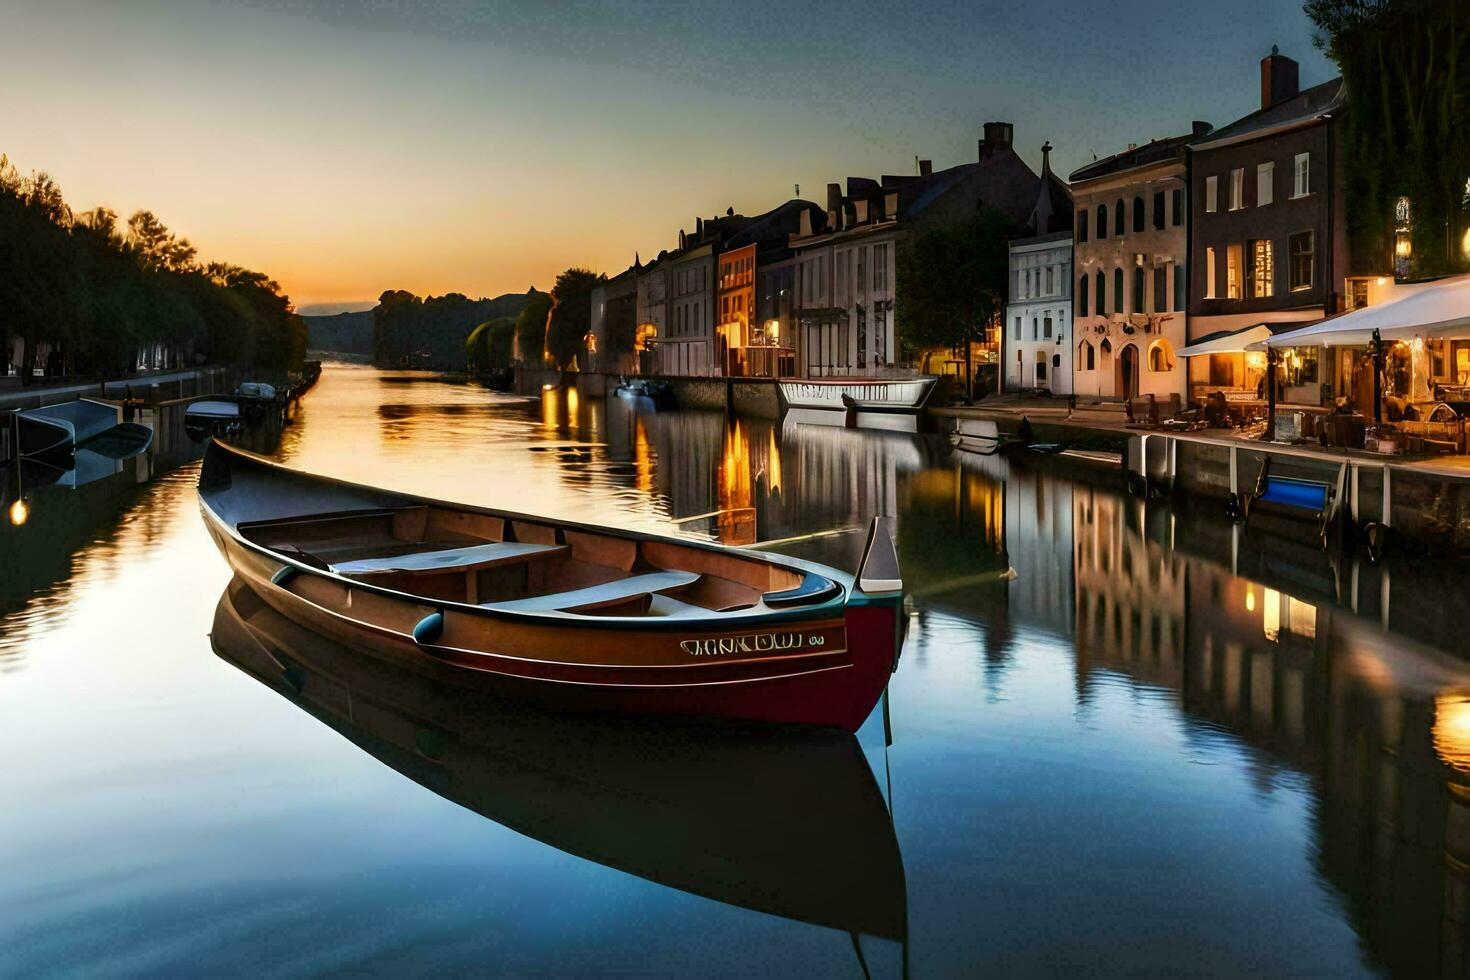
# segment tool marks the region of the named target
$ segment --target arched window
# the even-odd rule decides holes
[[[1133,201],[1133,231],[1136,233],[1145,231],[1145,212],[1144,201],[1141,196],[1136,196]]]
[[[1098,204],[1096,211],[1096,239],[1101,240],[1107,238],[1108,221],[1107,206],[1104,204]]]
[[[1103,271],[1099,269],[1096,274],[1095,314],[1100,316],[1106,314],[1105,299],[1105,295],[1106,279]]]
[[[1144,312],[1144,298],[1145,280],[1144,269],[1136,265],[1133,270],[1133,305],[1132,310],[1135,314]]]
[[[1082,315],[1086,315],[1089,305],[1088,299],[1089,293],[1089,278],[1085,273],[1079,277],[1078,284],[1078,288],[1077,309],[1081,311]]]
[[[1089,212],[1084,209],[1078,212],[1077,219],[1077,240],[1080,242],[1087,242],[1089,235]]]
[[[1154,341],[1148,349],[1147,363],[1150,371],[1157,372],[1168,372],[1173,370],[1176,362],[1172,347],[1167,339],[1160,338]]]
[[[1125,205],[1123,199],[1118,199],[1115,204],[1114,209],[1114,232],[1115,236],[1121,237],[1125,235]]]
[[[1124,275],[1123,271],[1120,267],[1115,269],[1113,286],[1114,298],[1114,312],[1119,314],[1123,313],[1125,309],[1124,302]]]
[[[1078,369],[1084,371],[1091,371],[1095,370],[1095,358],[1096,354],[1095,349],[1089,341],[1084,340],[1079,344],[1078,355]]]

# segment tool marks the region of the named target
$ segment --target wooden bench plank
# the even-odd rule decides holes
[[[353,575],[381,573],[432,573],[461,568],[467,571],[568,550],[566,546],[519,542],[499,542],[387,557],[358,559],[331,565],[332,570],[338,574]]]

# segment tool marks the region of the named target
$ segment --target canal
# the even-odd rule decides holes
[[[0,820],[0,974],[628,973],[817,976],[1088,973],[1462,975],[1470,962],[1470,668],[1465,639],[1470,570],[1396,554],[1377,565],[1277,536],[1243,532],[1214,510],[1126,497],[1114,477],[956,453],[938,438],[668,413],[551,390],[536,402],[418,375],[332,365],[269,450],[292,467],[454,500],[782,549],[851,568],[869,515],[891,517],[910,595],[907,640],[886,703],[853,740],[709,729],[602,732],[574,724],[509,731],[460,701],[342,663],[330,683],[307,672],[286,688],[262,682],[217,621],[231,577],[199,520],[193,462],[157,474],[138,464],[82,486],[39,486],[6,472],[6,505],[24,495],[28,520],[0,526],[0,741],[6,758]]]

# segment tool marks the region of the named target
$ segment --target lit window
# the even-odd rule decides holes
[[[1274,163],[1260,163],[1257,168],[1257,181],[1256,206],[1270,205],[1273,201],[1274,179]]]
[[[1227,282],[1226,299],[1240,299],[1242,286],[1241,275],[1241,245],[1229,245],[1227,249]]]
[[[1294,182],[1293,197],[1298,198],[1308,195],[1310,191],[1310,153],[1300,153],[1295,156],[1294,165]]]
[[[1148,368],[1154,372],[1164,372],[1173,371],[1175,364],[1175,360],[1171,345],[1167,340],[1161,338],[1150,345],[1148,352]]]
[[[1249,253],[1251,290],[1251,297],[1271,297],[1274,293],[1274,255],[1273,242],[1269,239],[1259,239],[1249,243],[1250,249]]]
[[[1216,251],[1214,247],[1206,247],[1206,289],[1205,298],[1212,299],[1217,297],[1216,283],[1217,269]]]
[[[1309,289],[1313,286],[1314,266],[1314,235],[1311,230],[1294,234],[1289,237],[1289,284],[1292,291]]]
[[[1205,208],[1206,212],[1213,213],[1217,211],[1218,195],[1218,178],[1215,176],[1210,176],[1206,178],[1205,200]]]
[[[1244,177],[1244,168],[1235,168],[1230,171],[1230,210],[1238,210],[1244,207],[1243,195]]]

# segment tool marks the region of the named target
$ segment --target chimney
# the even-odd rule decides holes
[[[841,187],[839,183],[827,183],[827,200],[826,211],[831,212],[840,209],[842,196]]]
[[[932,160],[924,159],[919,160],[919,175],[922,177],[929,177],[932,173]]]
[[[1297,62],[1280,54],[1278,48],[1273,44],[1271,54],[1261,61],[1261,110],[1267,109],[1298,94],[1299,88],[1299,67]]]
[[[1212,131],[1212,125],[1206,121],[1198,120],[1192,121],[1192,136],[1196,138],[1202,137]]]
[[[1043,154],[1042,167],[1042,177],[1044,178],[1051,174],[1049,161],[1049,157],[1052,147],[1049,141],[1045,141],[1041,149]]]
[[[980,146],[980,155],[981,159],[1012,149],[1013,125],[1005,122],[994,121],[985,123],[983,127],[984,138]]]
[[[683,252],[684,248],[684,229],[680,227],[679,232],[679,251]]]
[[[697,241],[703,239],[704,235],[704,225],[702,217],[696,217],[695,240]]]

